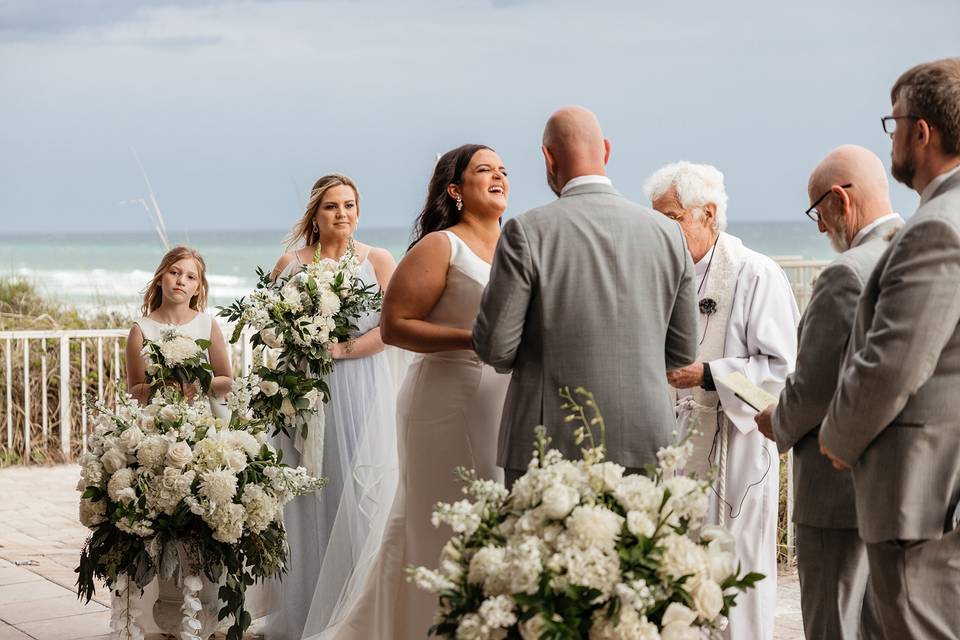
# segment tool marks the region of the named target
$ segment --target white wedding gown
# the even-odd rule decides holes
[[[316,418],[308,427],[316,437],[298,444],[280,433],[275,439],[276,446],[283,451],[283,462],[291,466],[300,465],[305,447],[313,447],[313,459],[322,461],[321,473],[328,483],[318,494],[298,497],[285,508],[284,519],[290,550],[287,572],[273,585],[276,607],[263,630],[269,640],[294,640],[324,631],[330,620],[355,603],[379,548],[397,481],[397,465],[395,412],[398,381],[391,361],[398,359],[397,350],[390,348],[372,356],[338,360],[327,380],[330,392],[329,402],[323,405],[324,418],[321,437]],[[359,336],[379,326],[380,313],[367,313],[356,322]],[[359,276],[365,283],[377,286],[376,274],[368,258],[361,263]],[[304,267],[297,259],[279,275],[285,277]]]
[[[324,633],[310,638],[366,640],[425,639],[437,606],[437,598],[407,582],[405,568],[413,564],[436,568],[443,544],[453,535],[449,527],[434,528],[430,519],[436,501],[453,502],[464,497],[453,470],[459,466],[475,469],[485,478],[502,481],[502,472],[496,465],[497,440],[503,403],[510,376],[497,373],[469,350],[418,355],[409,368],[398,399],[397,418],[400,479],[379,556],[356,605]],[[490,265],[473,253],[454,233],[446,231],[452,249],[445,290],[426,320],[435,324],[466,329],[472,328],[489,275]]]

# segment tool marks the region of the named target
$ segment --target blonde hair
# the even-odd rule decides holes
[[[338,186],[347,186],[351,188],[355,195],[357,209],[358,213],[360,209],[360,196],[358,188],[352,179],[345,175],[333,173],[323,176],[316,181],[312,187],[309,200],[305,212],[301,218],[294,226],[286,241],[287,247],[292,247],[302,240],[304,246],[309,246],[319,242],[319,231],[315,229],[315,216],[324,195],[328,189]]]
[[[146,289],[141,312],[145,317],[162,305],[162,292],[161,281],[164,275],[173,265],[181,260],[189,258],[194,260],[198,266],[200,285],[198,290],[189,303],[190,308],[202,312],[206,306],[208,295],[208,286],[205,263],[200,253],[191,247],[177,246],[166,253],[156,269],[153,277]]]

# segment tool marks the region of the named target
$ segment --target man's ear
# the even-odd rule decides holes
[[[851,208],[851,203],[848,192],[838,185],[834,185],[831,190],[840,200],[842,206],[841,211],[844,218],[847,218]]]
[[[545,160],[546,168],[549,174],[553,174],[555,170],[555,162],[554,158],[552,154],[547,146],[542,144],[541,149]]]
[[[611,153],[611,144],[609,139],[604,138],[603,142],[604,148],[604,156],[603,163],[605,167],[609,161]]]
[[[922,147],[930,144],[933,134],[932,129],[927,122],[927,121],[921,118],[916,121],[916,132],[917,140]]]
[[[704,213],[704,219],[712,225],[715,218],[717,209],[715,203],[707,203],[701,207]]]

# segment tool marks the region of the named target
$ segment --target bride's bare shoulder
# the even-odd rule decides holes
[[[297,253],[295,250],[284,254],[279,258],[271,274],[273,279],[275,279],[293,262],[298,259]]]

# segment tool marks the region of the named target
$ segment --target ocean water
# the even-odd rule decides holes
[[[149,281],[164,251],[159,239],[151,232],[137,233],[99,233],[77,234],[38,233],[0,235],[0,277],[18,276],[32,282],[46,297],[88,310],[111,309],[135,313],[142,299],[142,291]],[[284,250],[285,230],[269,229],[255,231],[169,232],[171,244],[189,244],[201,252],[207,265],[211,307],[223,305],[249,293],[256,281],[255,272],[257,265],[269,271]],[[774,257],[798,257],[808,259],[828,259],[833,255],[827,239],[818,233],[814,224],[806,220],[794,222],[731,222],[727,231],[740,237],[748,247]],[[360,227],[356,235],[360,241],[388,249],[399,261],[409,241],[409,229]]]

